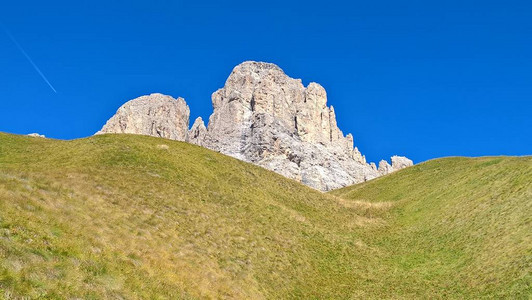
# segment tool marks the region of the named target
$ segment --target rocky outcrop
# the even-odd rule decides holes
[[[379,163],[378,171],[380,176],[385,175],[398,170],[408,167],[413,165],[413,161],[405,157],[396,155],[391,157],[391,161],[393,163],[390,165],[387,161],[383,160],[382,159]]]
[[[325,89],[317,83],[311,83],[305,88],[300,80],[291,78],[274,64],[254,62],[246,62],[236,67],[227,80],[224,87],[213,94],[212,99],[214,111],[210,118],[205,138],[201,144],[206,147],[246,161],[254,163],[320,190],[328,190],[345,186],[377,177],[379,174],[365,162],[365,158],[353,146],[353,139],[351,135],[344,136],[337,126],[334,108],[327,106],[327,97]]]
[[[393,171],[396,171],[413,165],[413,161],[405,157],[396,155],[391,157],[392,167]]]
[[[156,93],[149,95],[140,97],[130,101],[121,106],[116,113],[103,127],[97,134],[110,133],[125,133],[147,135],[182,141],[185,141],[188,133],[190,110],[183,98],[179,98],[175,99],[169,96]]]
[[[188,133],[186,141],[190,143],[196,144],[202,146],[207,132],[207,129],[202,118],[198,117],[195,121],[192,127]]]
[[[115,132],[143,134],[187,141],[261,166],[320,190],[325,191],[365,181],[411,165],[412,161],[403,157],[393,156],[391,166],[385,161],[380,161],[378,169],[373,162],[368,165],[365,158],[355,146],[352,134],[344,135],[337,125],[334,108],[327,106],[327,95],[325,89],[317,83],[310,83],[306,88],[299,79],[290,78],[277,65],[260,62],[246,62],[235,67],[223,87],[212,95],[213,112],[206,127],[201,118],[196,119],[191,129],[188,130],[189,110],[182,98],[174,99],[168,96],[154,94],[138,98],[124,104],[99,133]]]

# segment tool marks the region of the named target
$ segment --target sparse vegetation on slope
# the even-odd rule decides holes
[[[482,296],[528,298],[531,288],[531,198],[532,158],[454,158],[431,161],[367,183],[326,194],[318,192],[266,170],[190,144],[142,136],[106,135],[71,141],[61,141],[0,134],[0,297],[97,298],[406,298],[416,297],[457,298]]]

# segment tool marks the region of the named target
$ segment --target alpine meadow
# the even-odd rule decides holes
[[[2,1],[0,12],[0,300],[186,300],[199,299],[242,300],[364,300],[487,299],[532,300],[532,0],[490,1],[452,0],[443,1],[279,0],[258,1],[109,0]]]
[[[3,298],[79,298],[90,299],[115,298],[137,299],[242,298],[340,298],[403,298],[502,298],[525,299],[531,296],[532,280],[532,183],[532,157],[443,158],[425,162],[361,184],[327,193],[322,193],[267,170],[191,144],[146,136],[106,134],[84,139],[65,141],[0,134],[0,286]]]

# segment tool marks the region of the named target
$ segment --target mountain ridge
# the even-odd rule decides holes
[[[299,79],[290,78],[279,66],[269,63],[248,61],[235,66],[223,87],[212,94],[213,111],[206,126],[201,118],[196,119],[189,130],[190,111],[183,98],[176,99],[160,94],[139,97],[124,104],[98,133],[135,133],[173,139],[193,143],[269,169],[319,190],[326,191],[369,180],[412,165],[412,161],[405,157],[393,156],[390,164],[384,160],[380,161],[378,167],[373,163],[368,163],[355,145],[352,134],[344,135],[337,125],[334,106],[327,106],[327,95],[325,89],[317,83],[311,82],[306,88]]]

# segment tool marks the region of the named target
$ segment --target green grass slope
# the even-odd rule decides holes
[[[367,201],[390,206],[385,215],[389,223],[378,234],[373,241],[385,255],[381,266],[387,269],[385,282],[391,294],[429,295],[444,298],[476,298],[480,297],[522,299],[532,298],[532,157],[498,157],[464,158],[457,157],[432,160],[376,180],[334,191],[333,195],[354,201]]]
[[[260,168],[190,144],[142,136],[106,135],[71,141],[62,141],[0,134],[0,298],[16,298],[151,299],[232,298],[246,299],[311,298],[440,298],[489,297],[528,298],[531,292],[532,234],[532,158],[454,158],[431,161],[364,184],[324,194]]]

